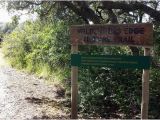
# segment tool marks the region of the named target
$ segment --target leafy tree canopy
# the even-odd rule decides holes
[[[28,12],[37,12],[42,22],[43,21],[48,21],[63,20],[71,24],[91,24],[89,23],[98,24],[121,23],[133,23],[152,22],[154,25],[154,29],[157,34],[157,29],[159,32],[160,14],[160,3],[158,0],[152,1],[47,1],[39,0],[37,1],[11,1],[7,2],[7,6],[8,10],[28,10]],[[141,53],[140,52],[139,48],[135,47],[129,47],[134,55],[138,55]],[[153,64],[156,68],[157,64],[157,63],[153,61]],[[157,41],[157,35],[155,39],[154,38],[155,44]],[[154,48],[159,49],[159,45],[158,45]]]
[[[144,15],[145,14],[149,15],[150,20],[155,22],[159,22],[160,20],[159,15],[160,17],[159,4],[160,6],[159,1],[12,1],[14,2],[9,1],[7,4],[8,8],[8,10],[21,10],[28,9],[30,13],[31,12],[38,12],[41,17],[52,16],[56,15],[59,17],[64,17],[68,16],[66,19],[73,14],[76,14],[79,18],[83,19],[86,23],[90,23],[88,22],[91,21],[95,24],[108,23],[108,22],[117,23],[115,22],[123,23],[134,22],[134,23],[138,22],[142,22]],[[127,17],[134,19],[132,20],[134,21],[130,21]]]

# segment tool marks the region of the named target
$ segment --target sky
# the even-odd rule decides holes
[[[29,19],[34,19],[32,20],[36,19],[36,14],[33,15],[33,14],[28,15],[27,13],[26,15],[27,11],[22,11],[24,12],[20,11],[15,13],[8,13],[8,12],[4,6],[2,7],[0,4],[0,23],[2,23],[11,22],[11,18],[15,15],[17,15],[24,14],[22,15],[21,15],[19,23],[20,21],[20,23],[25,21]]]
[[[8,13],[4,8],[3,9],[1,5],[0,7],[0,22],[4,22],[2,23],[7,22],[9,22],[11,19],[11,17]]]

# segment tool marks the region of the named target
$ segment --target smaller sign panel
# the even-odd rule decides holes
[[[150,63],[151,59],[150,56],[121,56],[105,55],[86,55],[72,54],[71,57],[71,65],[74,66],[79,66],[77,67],[84,66],[82,67],[89,66],[103,66],[111,68],[132,68],[137,69],[135,68],[140,69],[149,69],[150,67]]]
[[[145,23],[141,24],[118,24],[100,25],[79,25],[71,26],[70,33],[71,31],[71,44],[74,45],[121,45],[138,46],[142,46],[151,47],[153,44],[153,25],[149,23]]]

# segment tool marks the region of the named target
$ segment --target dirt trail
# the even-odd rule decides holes
[[[9,66],[6,62],[4,58],[4,56],[0,47],[0,66]]]
[[[0,120],[2,119],[9,120],[13,120],[43,119],[67,118],[69,118],[69,114],[68,107],[64,107],[64,99],[62,98],[57,98],[57,89],[55,86],[47,84],[43,79],[39,79],[32,75],[22,72],[20,72],[12,68],[8,65],[6,63],[3,57],[1,50],[0,51]]]

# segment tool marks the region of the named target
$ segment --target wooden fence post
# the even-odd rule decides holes
[[[71,119],[77,119],[78,118],[77,113],[78,110],[77,105],[78,91],[78,67],[76,66],[71,66]],[[78,45],[72,45],[71,48],[71,52],[75,54],[76,53],[78,53]]]
[[[149,70],[147,70],[143,69],[142,80],[142,96],[141,111],[141,119],[148,119],[148,111],[149,97]],[[150,56],[150,48],[144,48],[144,56]]]

